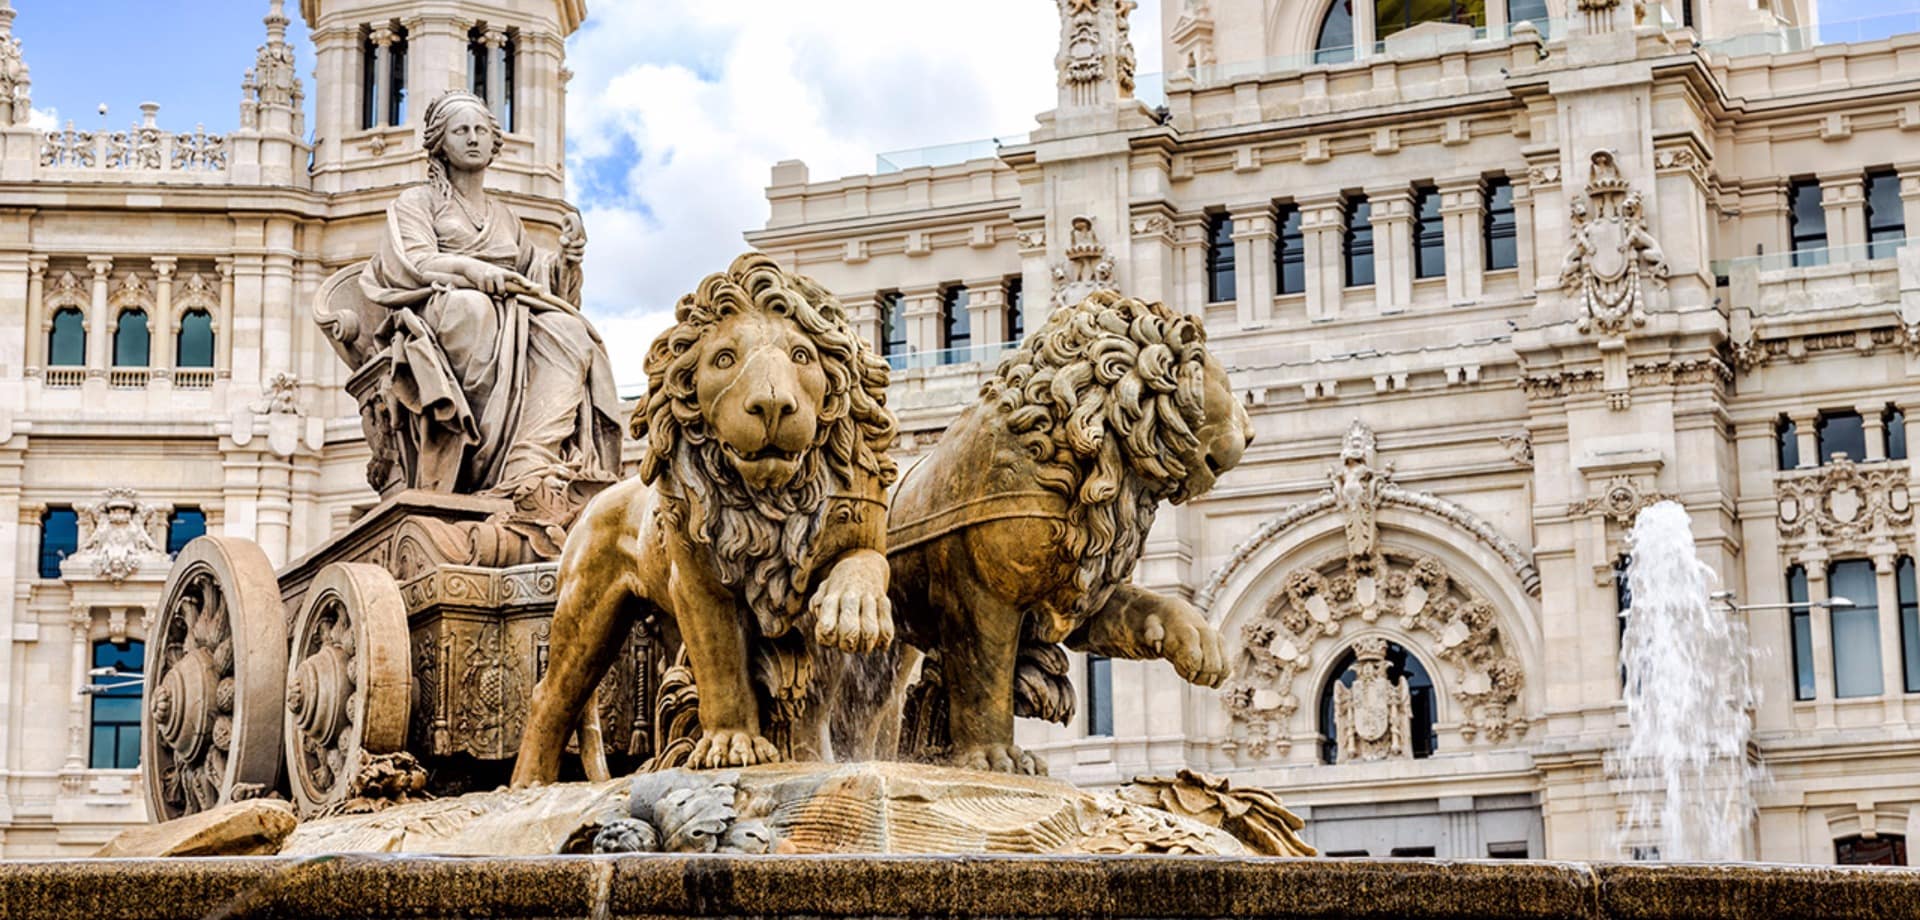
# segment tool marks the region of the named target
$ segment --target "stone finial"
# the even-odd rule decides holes
[[[11,27],[16,14],[8,0],[0,0],[0,124],[27,124],[31,114],[29,69],[25,61],[19,39],[12,34]]]
[[[1059,108],[1082,110],[1114,105],[1133,96],[1136,59],[1130,37],[1129,15],[1137,5],[1135,0],[1057,0],[1061,21],[1060,46],[1055,62],[1059,77]]]
[[[291,23],[284,11],[284,0],[271,0],[268,14],[264,17],[263,21],[266,26],[269,43],[285,43],[287,26]],[[0,0],[1,4],[6,0]]]
[[[263,19],[268,40],[258,48],[255,65],[243,76],[242,128],[266,128],[260,110],[270,108],[285,110],[293,120],[290,125],[281,127],[298,135],[300,110],[304,97],[303,87],[295,69],[294,49],[287,39],[287,28],[290,22],[284,11],[284,0],[271,0],[269,12]]]

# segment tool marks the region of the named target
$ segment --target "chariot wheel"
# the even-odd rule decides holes
[[[259,547],[249,540],[203,536],[186,545],[169,574],[156,624],[147,642],[145,667],[149,688],[141,725],[143,780],[151,819],[164,821],[194,814],[240,798],[271,792],[277,786],[281,763],[281,696],[287,666],[285,616],[273,567]]]
[[[399,752],[404,747],[409,719],[410,642],[405,605],[393,576],[381,566],[338,562],[324,567],[313,581],[292,628],[290,662],[285,675],[285,742],[293,801],[304,818],[353,796],[354,780],[371,755]]]

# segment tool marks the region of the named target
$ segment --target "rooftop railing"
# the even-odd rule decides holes
[[[1763,54],[1788,53],[1826,45],[1867,42],[1887,39],[1896,35],[1920,32],[1920,10],[1855,19],[1825,22],[1809,26],[1775,29],[1725,37],[1704,42],[1700,46],[1709,51],[1733,57]]]
[[[1018,134],[887,152],[876,155],[876,174],[890,174],[913,168],[961,164],[973,160],[997,157],[999,149],[1004,146],[1015,146],[1028,143],[1029,135]]]
[[[1725,278],[1744,268],[1755,268],[1761,272],[1767,272],[1895,258],[1898,252],[1914,241],[1911,237],[1840,246],[1765,253],[1732,259],[1712,261],[1710,269],[1716,277]]]

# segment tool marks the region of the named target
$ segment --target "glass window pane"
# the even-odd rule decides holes
[[[1278,293],[1284,294],[1304,293],[1304,242],[1301,211],[1293,205],[1282,205],[1279,210],[1277,222],[1279,231],[1276,250]]]
[[[1896,252],[1893,243],[1905,237],[1904,220],[1904,206],[1900,193],[1898,173],[1888,171],[1869,173],[1866,179],[1865,198],[1868,239],[1870,246],[1869,258],[1890,258]]]
[[[1008,280],[1006,296],[1008,314],[1006,325],[1008,332],[1008,341],[1018,343],[1024,339],[1024,305],[1023,278],[1016,276]]]
[[[903,296],[897,292],[889,292],[880,298],[882,327],[881,334],[882,354],[890,358],[889,363],[894,371],[904,368],[904,356],[907,351],[907,325],[904,314]]]
[[[1103,656],[1090,654],[1087,659],[1087,732],[1089,736],[1112,736],[1113,730],[1111,660]]]
[[[1510,182],[1504,176],[1488,180],[1486,193],[1485,242],[1485,263],[1488,270],[1501,270],[1517,268],[1517,226]]]
[[[1373,243],[1373,230],[1371,222],[1370,204],[1365,197],[1353,197],[1348,203],[1344,231],[1344,262],[1346,286],[1354,287],[1374,284]]]
[[[1883,439],[1885,458],[1891,460],[1907,460],[1906,435],[1903,410],[1896,406],[1889,406],[1882,415],[1883,429]]]
[[[1806,607],[1795,607],[1790,609],[1792,653],[1796,681],[1795,700],[1810,700],[1815,698],[1816,688],[1812,655],[1812,636],[1810,610]],[[1787,575],[1787,598],[1789,603],[1805,603],[1808,599],[1808,584],[1804,569],[1797,565],[1789,568]]]
[[[118,726],[97,724],[92,727],[89,766],[94,769],[111,769],[115,767],[117,756],[116,748],[118,737]]]
[[[1820,414],[1816,424],[1816,442],[1818,446],[1819,460],[1822,465],[1828,464],[1837,453],[1858,463],[1866,459],[1864,424],[1858,412],[1830,412]]]
[[[1208,245],[1206,253],[1208,284],[1208,301],[1214,303],[1233,301],[1236,297],[1235,259],[1232,218],[1224,214],[1215,214],[1210,217]]]
[[[946,289],[943,295],[942,308],[942,363],[949,364],[970,360],[969,350],[971,339],[967,289],[963,286],[955,285]]]
[[[1322,24],[1316,45],[1315,63],[1339,63],[1353,60],[1353,31],[1352,0],[1338,0],[1329,9]]]
[[[1865,560],[1846,560],[1832,565],[1829,571],[1830,596],[1842,597],[1853,602],[1853,607],[1835,607],[1831,609],[1833,653],[1836,697],[1843,698],[1881,695],[1883,689],[1875,572],[1872,562]]]
[[[214,366],[212,318],[208,312],[196,309],[188,311],[181,319],[180,330],[177,340],[176,366],[183,368],[210,368]]]
[[[377,74],[378,48],[369,37],[362,40],[362,64],[361,111],[360,128],[369,129],[376,126],[378,98],[377,93]]]
[[[1782,470],[1795,469],[1799,464],[1797,426],[1792,420],[1783,416],[1775,425],[1778,457],[1778,468]]]
[[[1826,264],[1826,253],[1813,250],[1824,250],[1827,245],[1827,235],[1824,210],[1821,205],[1821,188],[1816,180],[1801,180],[1791,184],[1789,190],[1789,226],[1794,266]]]
[[[149,365],[150,347],[147,314],[139,310],[127,310],[120,314],[114,337],[114,355],[113,364],[118,367],[143,367]]]
[[[168,529],[167,552],[171,555],[177,555],[190,541],[206,534],[206,518],[204,513],[198,509],[190,508],[180,508],[175,510],[169,521]]]
[[[1416,221],[1415,230],[1416,278],[1436,278],[1445,276],[1445,247],[1444,220],[1440,210],[1441,196],[1436,188],[1423,188],[1416,191],[1415,203]]]
[[[389,92],[387,104],[387,123],[396,127],[406,122],[407,88],[406,80],[408,49],[404,27],[391,43],[389,53]]]
[[[1920,693],[1920,595],[1916,594],[1915,564],[1913,558],[1902,556],[1898,562],[1897,577],[1904,682],[1904,690],[1908,693]]]
[[[1531,21],[1542,25],[1551,18],[1545,0],[1507,0],[1508,20],[1510,25],[1525,21]]]
[[[39,575],[45,579],[56,579],[60,577],[60,563],[78,549],[77,515],[72,508],[50,508],[43,514],[41,525]]]
[[[49,366],[83,366],[86,362],[86,334],[83,314],[77,308],[65,307],[55,313],[49,341]]]

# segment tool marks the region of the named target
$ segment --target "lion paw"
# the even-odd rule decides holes
[[[1189,617],[1155,617],[1148,625],[1148,641],[1185,681],[1201,686],[1218,688],[1225,680],[1229,672],[1226,644],[1220,633],[1197,616]]]
[[[766,738],[744,731],[719,730],[705,733],[696,744],[689,758],[689,766],[697,768],[743,767],[775,762],[781,759],[778,749]]]
[[[992,772],[1043,776],[1048,774],[1048,766],[1043,758],[1010,744],[986,744],[974,746],[956,753],[953,763],[961,768]]]
[[[890,602],[886,595],[887,575],[885,558],[873,553],[873,560],[848,558],[834,567],[812,599],[811,606],[815,619],[814,639],[823,647],[836,648],[852,653],[865,653],[884,648],[894,642],[895,630]]]

